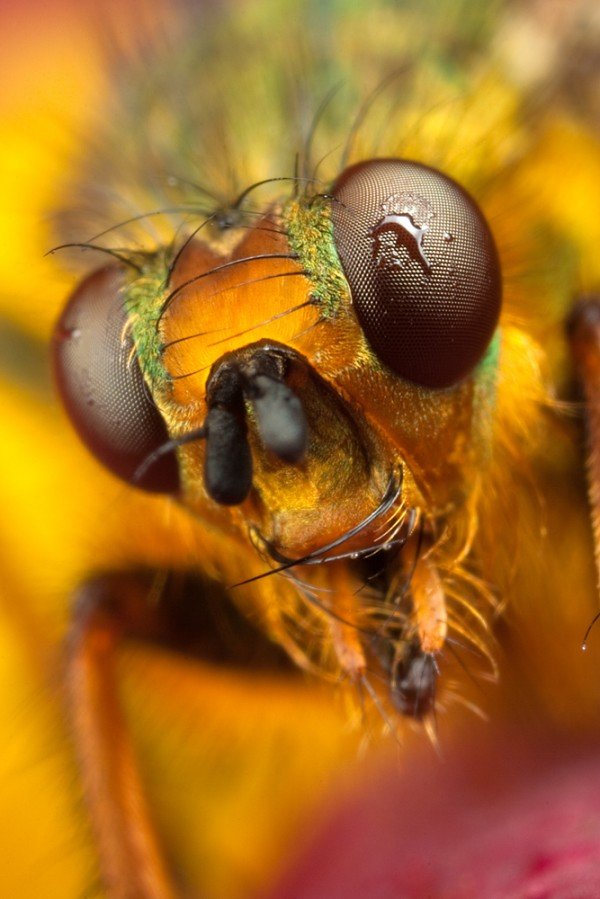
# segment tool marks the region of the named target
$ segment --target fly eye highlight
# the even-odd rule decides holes
[[[418,163],[393,159],[382,159],[360,163],[344,171],[333,187],[332,217],[334,241],[351,292],[354,309],[366,337],[379,359],[398,375],[423,387],[448,388],[465,378],[482,358],[495,330],[501,307],[501,275],[497,250],[487,222],[473,199],[455,182],[438,171]]]
[[[139,480],[136,474],[144,460],[168,440],[166,426],[150,395],[133,348],[133,342],[126,326],[128,318],[123,299],[124,274],[120,268],[112,266],[94,272],[82,282],[70,299],[57,325],[53,338],[53,360],[56,380],[64,405],[80,437],[96,457],[117,476],[149,492],[177,493],[179,486],[178,466],[174,455],[163,455]]]

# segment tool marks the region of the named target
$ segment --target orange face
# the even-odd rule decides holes
[[[127,274],[111,267],[91,276],[75,294],[59,324],[54,344],[58,383],[76,425],[93,451],[119,475],[150,490],[173,494],[202,524],[235,541],[246,566],[247,593],[274,637],[289,647],[286,622],[304,601],[320,635],[308,648],[296,637],[290,652],[303,659],[332,657],[326,664],[360,682],[371,668],[390,680],[390,694],[402,711],[421,717],[430,704],[438,661],[449,628],[444,588],[431,551],[468,523],[478,483],[472,479],[491,447],[498,361],[501,276],[495,241],[477,204],[454,182],[434,169],[389,158],[364,162],[341,175],[325,196],[310,192],[272,207],[254,220],[241,209],[209,218],[171,251],[131,257]],[[292,575],[276,594],[260,582],[270,559]],[[310,605],[310,591],[326,589],[333,595],[324,603]],[[381,568],[377,586],[368,586],[369,566]],[[403,697],[403,683],[417,696],[413,710]],[[423,709],[413,679],[414,666],[422,679]]]

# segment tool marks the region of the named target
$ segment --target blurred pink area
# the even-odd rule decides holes
[[[424,899],[551,899],[589,899],[600,896],[600,756],[597,748],[560,746],[550,739],[528,744],[520,737],[503,733],[501,741],[458,747],[444,760],[413,761],[400,777],[393,765],[360,783],[335,812],[270,899]]]

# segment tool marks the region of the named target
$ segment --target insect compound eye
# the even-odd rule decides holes
[[[360,163],[344,171],[333,187],[332,222],[336,248],[349,285],[356,314],[368,341],[381,361],[401,377],[425,387],[442,388],[454,385],[470,373],[485,352],[497,324],[501,302],[501,277],[497,251],[488,225],[477,205],[459,185],[438,171],[418,163],[394,159],[381,159]]]
[[[123,297],[124,273],[119,267],[111,266],[96,271],[82,282],[71,297],[56,327],[53,339],[53,360],[57,384],[64,404],[80,437],[96,457],[112,472],[126,481],[150,492],[176,493],[179,485],[178,469],[174,455],[163,455],[138,481],[135,474],[140,465],[151,453],[168,440],[166,426],[148,391],[126,326],[127,318]]]

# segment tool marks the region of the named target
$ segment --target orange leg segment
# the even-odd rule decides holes
[[[599,588],[600,586],[600,295],[582,298],[574,307],[568,326],[571,349],[585,398],[588,458],[587,463],[588,488],[595,545],[595,555]]]
[[[360,638],[358,611],[360,607],[356,596],[357,582],[351,578],[345,565],[338,563],[331,563],[328,567],[328,580],[332,590],[332,595],[329,605],[334,615],[330,621],[331,633],[336,654],[342,669],[350,678],[354,682],[358,682],[363,675],[366,667],[365,657]]]
[[[87,801],[99,851],[102,876],[111,899],[170,899],[177,895],[167,871],[137,768],[135,754],[119,701],[115,672],[115,653],[123,638],[130,635],[152,637],[158,629],[157,615],[147,601],[148,589],[132,576],[102,578],[89,582],[79,592],[69,646],[67,669],[68,698],[75,742]]]

